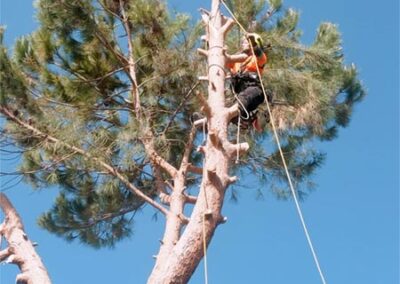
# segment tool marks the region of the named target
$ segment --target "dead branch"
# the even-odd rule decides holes
[[[206,98],[205,98],[203,94],[199,92],[196,92],[197,97],[199,98],[200,102],[202,105],[202,109],[208,118],[209,117],[211,116],[211,110]]]
[[[222,29],[224,35],[224,37],[227,33],[232,27],[235,23],[233,19],[229,18],[224,18],[226,19],[224,24],[223,25],[221,29]]]
[[[203,169],[199,167],[194,166],[191,164],[190,163],[188,167],[188,171],[189,171],[196,174],[201,175],[203,174]]]
[[[9,246],[0,252],[0,262],[6,259],[10,263],[17,264],[21,272],[17,277],[17,281],[24,281],[20,283],[35,284],[51,284],[50,278],[46,269],[40,258],[37,254],[32,243],[28,238],[24,230],[22,222],[19,215],[5,194],[0,193],[0,207],[4,213],[5,217],[4,223],[2,225],[1,232],[5,239],[6,239]]]
[[[194,204],[197,202],[197,197],[195,196],[189,195],[185,195],[185,200],[187,203]]]
[[[200,48],[197,49],[199,55],[201,55],[207,57],[208,57],[208,51],[204,49]]]
[[[186,173],[190,165],[189,161],[190,155],[192,152],[194,139],[196,134],[197,130],[196,126],[192,126],[188,141],[185,146],[185,150],[183,156],[180,168],[180,170]]]

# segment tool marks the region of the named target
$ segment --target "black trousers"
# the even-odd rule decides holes
[[[238,94],[238,98],[240,102],[239,104],[240,114],[243,118],[247,118],[248,120],[248,113],[249,113],[257,109],[259,105],[263,103],[264,101],[264,95],[262,90],[261,87],[257,86],[250,86],[248,87]]]

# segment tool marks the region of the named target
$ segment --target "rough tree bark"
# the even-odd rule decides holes
[[[184,196],[186,171],[191,170],[186,155],[182,162],[181,166],[173,177],[174,183],[169,199],[170,211],[166,218],[166,225],[164,235],[154,268],[148,280],[148,284],[171,283],[187,283],[203,257],[203,222],[205,222],[205,238],[208,245],[217,227],[222,221],[221,211],[223,204],[225,192],[229,184],[235,181],[236,177],[229,177],[229,167],[237,151],[242,152],[248,149],[247,143],[237,145],[231,144],[228,140],[227,126],[233,113],[237,113],[237,107],[229,108],[225,107],[225,68],[224,39],[226,34],[233,24],[232,20],[223,16],[220,12],[219,6],[220,0],[212,0],[211,13],[202,9],[202,17],[206,27],[206,38],[208,42],[209,50],[199,52],[207,57],[208,63],[208,100],[199,94],[199,98],[203,105],[203,111],[207,117],[208,129],[207,141],[205,146],[198,148],[204,155],[204,160],[202,172],[202,181],[199,194],[190,218],[182,234],[180,234],[185,224],[185,218],[180,218],[183,214],[184,204],[189,200]],[[187,153],[192,148],[191,141],[187,145]]]
[[[21,273],[17,275],[16,280],[17,283],[35,284],[50,284],[51,282],[46,269],[40,258],[36,252],[32,243],[28,238],[26,234],[21,220],[16,210],[6,196],[2,193],[0,193],[0,206],[5,216],[4,222],[0,225],[0,237],[4,237],[8,243],[8,247],[0,251],[0,262],[4,261],[18,265]]]

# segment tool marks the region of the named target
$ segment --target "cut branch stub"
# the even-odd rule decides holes
[[[207,101],[207,100],[201,92],[196,92],[197,97],[199,98],[200,102],[202,105],[202,109],[204,113],[205,113],[207,117],[210,117],[211,115],[211,111],[210,106]]]

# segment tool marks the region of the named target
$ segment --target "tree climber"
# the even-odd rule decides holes
[[[243,37],[241,44],[241,50],[239,54],[231,55],[226,54],[227,58],[227,62],[226,67],[230,68],[231,76],[231,85],[232,89],[235,94],[238,101],[240,113],[240,118],[247,126],[251,124],[259,131],[261,131],[257,118],[257,107],[265,101],[264,96],[257,70],[257,64],[261,75],[265,65],[267,62],[267,56],[262,49],[264,48],[262,39],[257,33],[250,33]],[[237,124],[239,116],[236,116],[230,121]],[[267,95],[268,101],[271,101],[270,95]]]

